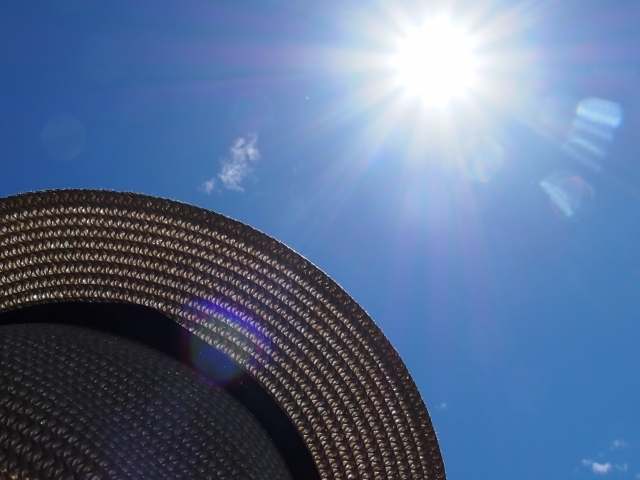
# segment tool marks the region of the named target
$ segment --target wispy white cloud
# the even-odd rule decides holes
[[[227,156],[222,159],[222,167],[218,175],[205,182],[201,185],[200,190],[208,194],[212,193],[215,190],[219,180],[224,188],[237,191],[245,191],[241,184],[245,177],[252,172],[251,163],[260,160],[260,153],[257,147],[258,136],[254,133],[250,133],[243,137],[237,138],[229,150]]]
[[[624,473],[628,471],[628,464],[625,463],[625,464],[620,465],[616,464],[615,467],[618,471]]]
[[[208,194],[212,193],[212,192],[215,188],[216,182],[216,178],[214,177],[209,180],[205,182],[201,185],[200,190]]]
[[[628,463],[614,463],[608,462],[604,463],[604,458],[609,455],[606,451],[598,454],[597,459],[598,457],[603,464],[590,459],[583,459],[581,462],[583,466],[590,468],[595,475],[606,475],[613,472],[614,470],[622,474],[628,473],[629,467]],[[623,439],[616,439],[611,441],[607,450],[610,452],[614,451],[618,449],[628,448],[629,444]],[[637,474],[636,479],[640,480],[640,474]]]
[[[592,471],[593,469],[594,474],[599,474],[604,475],[608,474],[612,470],[612,466],[611,463],[599,464],[601,463],[595,462],[591,465]]]
[[[583,465],[591,468],[594,474],[605,475],[611,472],[613,467],[611,463],[608,462],[603,464],[593,461],[589,459],[583,459],[582,462]]]
[[[628,443],[623,440],[613,440],[611,443],[610,450],[615,450],[615,449],[628,447]]]
[[[447,408],[447,404],[445,402],[441,402],[441,404],[435,406],[435,408],[439,410],[443,410]]]
[[[260,154],[256,146],[258,138],[256,134],[248,134],[247,136],[236,139],[233,145],[229,150],[229,156],[223,160],[222,170],[218,175],[225,188],[232,190],[240,191],[244,190],[241,184],[243,180],[251,171],[250,162],[254,162],[260,159]]]

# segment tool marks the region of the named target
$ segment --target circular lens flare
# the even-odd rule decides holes
[[[420,95],[427,105],[443,106],[453,98],[461,95],[475,83],[475,72],[477,61],[473,54],[474,41],[461,30],[452,25],[446,17],[437,17],[425,23],[421,28],[410,31],[400,43],[394,59],[394,66],[399,72],[398,80],[410,95]]]

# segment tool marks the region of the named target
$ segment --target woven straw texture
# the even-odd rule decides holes
[[[360,306],[320,270],[281,243],[245,225],[215,213],[176,202],[140,195],[101,191],[67,190],[24,194],[0,200],[0,311],[41,303],[70,300],[127,302],[155,308],[239,363],[276,400],[298,430],[312,456],[322,478],[445,479],[445,473],[437,439],[423,401],[398,354]]]
[[[0,478],[27,479],[147,479],[292,480],[285,465],[268,435],[250,413],[224,390],[207,385],[174,359],[124,339],[95,331],[60,325],[32,324],[0,327]]]

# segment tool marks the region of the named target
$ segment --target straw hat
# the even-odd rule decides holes
[[[35,472],[57,478],[104,478],[182,477],[187,478],[359,478],[446,479],[441,454],[426,407],[401,358],[364,310],[323,272],[284,245],[250,227],[215,213],[177,202],[135,194],[84,190],[63,190],[23,194],[0,200],[0,389],[0,472]]]

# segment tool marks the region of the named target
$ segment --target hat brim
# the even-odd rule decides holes
[[[19,195],[0,200],[0,312],[36,304],[65,301],[122,302],[154,308],[240,364],[279,405],[302,437],[322,478],[390,478],[445,479],[445,471],[437,439],[426,408],[400,356],[362,308],[322,271],[281,243],[241,223],[215,213],[181,203],[136,194],[83,190],[60,190]]]

